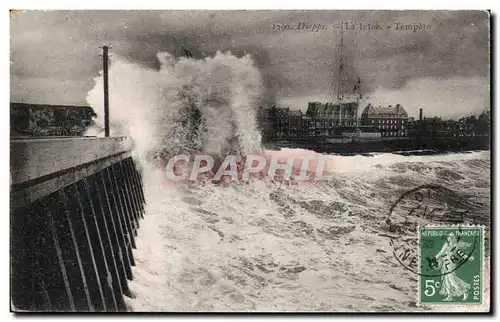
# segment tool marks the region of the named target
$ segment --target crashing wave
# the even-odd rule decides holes
[[[110,103],[110,118],[111,134],[133,137],[138,155],[141,161],[163,166],[168,159],[174,155],[181,153],[205,152],[222,157],[229,154],[243,155],[262,151],[260,145],[261,137],[256,125],[256,110],[262,95],[262,82],[260,74],[250,55],[236,57],[229,52],[225,53],[217,52],[214,56],[201,59],[183,58],[177,59],[167,53],[159,53],[157,57],[160,63],[160,68],[156,70],[146,68],[118,57],[114,57],[109,71]],[[95,79],[95,86],[88,94],[87,101],[98,113],[97,126],[103,125],[102,75]]]

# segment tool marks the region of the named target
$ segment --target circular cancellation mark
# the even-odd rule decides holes
[[[469,240],[469,246],[465,251],[457,247],[451,248],[453,253],[450,257],[454,261],[449,270],[441,268],[442,263],[433,256],[427,256],[419,261],[419,252],[427,254],[429,249],[435,248],[434,242],[444,244],[450,237],[449,233],[432,239],[425,239],[421,245],[420,235],[425,226],[438,225],[444,227],[456,227],[458,232],[454,238],[460,243],[462,229],[466,229],[467,221],[474,225],[478,217],[471,214],[470,203],[450,189],[437,185],[423,185],[403,193],[391,207],[385,221],[388,231],[392,234],[388,235],[393,255],[404,268],[418,275],[429,277],[443,276],[454,272],[469,260],[473,259],[472,254],[480,242],[477,236]]]

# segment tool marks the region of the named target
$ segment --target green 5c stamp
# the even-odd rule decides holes
[[[419,228],[419,280],[418,284],[420,304],[481,304],[483,300],[484,230],[482,226],[428,226]]]

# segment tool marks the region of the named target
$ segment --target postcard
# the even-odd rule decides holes
[[[266,10],[156,10],[92,10],[64,11],[10,10],[10,230],[11,312],[300,312],[319,313],[402,312],[491,312],[491,186],[490,11]]]

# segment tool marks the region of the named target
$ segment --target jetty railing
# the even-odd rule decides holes
[[[133,297],[127,282],[133,278],[132,269],[135,263],[132,249],[136,247],[135,240],[141,219],[144,215],[145,198],[140,174],[131,156],[131,140],[123,137],[111,138],[55,138],[11,140],[11,189],[10,193],[11,259],[11,307],[13,311],[127,311],[124,296]]]

